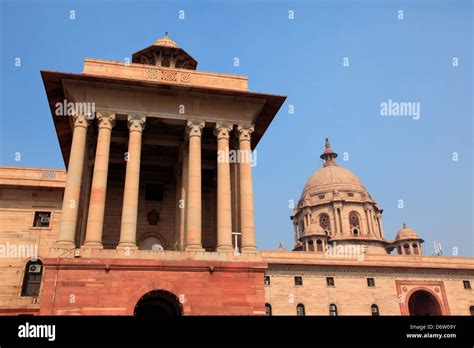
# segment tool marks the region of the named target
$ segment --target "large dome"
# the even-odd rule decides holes
[[[356,175],[351,171],[343,167],[342,167],[335,164],[331,165],[325,166],[315,172],[307,181],[304,187],[304,191],[315,189],[327,190],[333,187],[336,188],[339,186],[354,186],[354,188],[358,188],[365,191],[365,189],[362,183]]]
[[[324,162],[324,166],[316,171],[307,181],[303,190],[303,196],[310,192],[314,194],[317,193],[321,193],[329,191],[356,191],[366,193],[368,194],[362,183],[356,175],[351,171],[343,167],[337,165],[334,160],[338,155],[331,150],[328,139],[326,139],[326,148],[324,152],[321,156]]]

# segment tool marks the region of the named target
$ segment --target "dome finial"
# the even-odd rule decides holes
[[[325,141],[325,149],[324,153],[320,155],[320,158],[323,159],[324,165],[325,166],[331,164],[335,164],[335,158],[337,157],[337,153],[333,152],[331,148],[330,143],[328,138],[326,138]]]
[[[155,41],[153,45],[158,46],[164,47],[179,48],[179,47],[176,42],[170,39],[168,35],[168,32],[166,31],[163,36],[159,39]]]

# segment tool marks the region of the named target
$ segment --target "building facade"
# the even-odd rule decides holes
[[[336,156],[328,141],[322,155],[323,165],[306,183],[300,200],[291,217],[295,242],[294,249],[259,250],[256,245],[253,202],[252,153],[286,97],[249,91],[247,77],[196,70],[198,62],[166,35],[150,46],[133,54],[131,64],[86,58],[82,74],[42,71],[42,77],[67,172],[59,170],[7,167],[0,168],[0,243],[5,254],[0,260],[0,314],[64,315],[271,315],[450,315],[468,315],[474,311],[474,296],[469,286],[474,279],[474,260],[469,258],[424,256],[422,252],[422,239],[405,224],[393,241],[385,239],[382,220],[382,211],[354,173],[336,164]]]

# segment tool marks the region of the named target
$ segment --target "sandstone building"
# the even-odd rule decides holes
[[[474,260],[470,258],[425,256],[422,251],[423,239],[404,224],[393,241],[386,239],[382,219],[382,211],[355,174],[336,163],[336,155],[328,141],[322,155],[323,166],[308,179],[299,202],[291,217],[295,242],[294,251],[281,248],[270,251],[256,249],[251,154],[284,101],[286,97],[249,91],[247,77],[196,70],[198,62],[166,35],[150,46],[133,54],[132,64],[87,58],[81,74],[42,71],[43,81],[67,171],[35,168],[1,167],[0,176],[0,313],[6,315],[213,315],[468,315],[474,313],[474,296],[470,287],[474,277]]]

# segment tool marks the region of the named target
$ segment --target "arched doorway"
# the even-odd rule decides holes
[[[437,299],[431,293],[421,290],[416,291],[410,296],[408,304],[409,310],[409,314],[413,316],[425,316],[442,315],[441,308],[439,303]]]
[[[170,292],[162,290],[156,290],[149,292],[140,298],[136,305],[134,309],[134,315],[138,317],[148,318],[152,318],[174,316],[179,316],[183,315],[183,311],[182,306],[179,300],[175,295]]]

